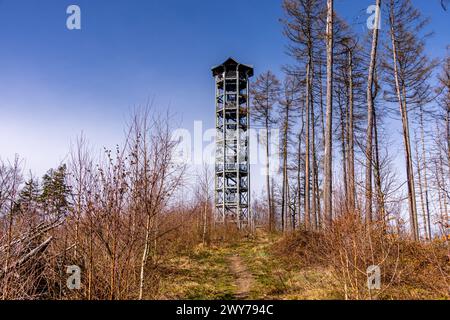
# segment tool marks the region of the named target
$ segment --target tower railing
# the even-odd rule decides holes
[[[216,87],[215,100],[216,108],[216,154],[215,177],[215,204],[216,212],[214,221],[217,223],[232,222],[237,224],[238,228],[251,225],[250,192],[249,132],[250,123],[249,114],[249,79],[253,74],[253,67],[241,64],[230,58],[222,64],[212,69]]]

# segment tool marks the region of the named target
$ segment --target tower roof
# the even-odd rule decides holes
[[[219,65],[215,66],[212,68],[213,76],[214,76],[223,72],[225,68],[231,68],[235,69],[237,66],[239,71],[246,72],[248,73],[248,77],[252,77],[254,73],[253,72],[253,66],[239,63],[234,59],[230,57],[226,61]]]

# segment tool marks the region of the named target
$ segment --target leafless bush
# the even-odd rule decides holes
[[[67,210],[61,215],[55,215],[51,212],[43,216],[43,206],[35,208],[38,212],[37,217],[32,216],[28,206],[18,206],[18,195],[23,182],[18,159],[11,166],[0,162],[0,288],[3,299],[143,299],[157,296],[160,274],[158,269],[161,262],[166,256],[182,247],[196,244],[205,237],[203,224],[201,231],[192,233],[188,230],[192,225],[191,220],[200,210],[202,219],[210,208],[196,203],[175,209],[173,196],[183,182],[184,166],[173,163],[172,158],[176,143],[171,138],[170,117],[166,115],[150,115],[150,108],[145,108],[135,113],[128,128],[125,142],[122,147],[117,146],[114,151],[105,149],[101,159],[94,159],[85,137],[80,137],[72,148],[66,180],[69,190]],[[66,267],[75,264],[82,269],[82,290],[69,290],[66,285]],[[49,216],[58,218],[49,220]]]

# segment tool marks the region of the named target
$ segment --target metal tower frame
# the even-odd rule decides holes
[[[249,78],[253,76],[253,67],[248,65],[238,63],[235,59],[230,58],[221,64],[212,68],[213,75],[215,79],[216,130],[215,189],[215,223],[235,223],[238,228],[251,227],[250,192],[249,131],[250,124],[249,109]]]

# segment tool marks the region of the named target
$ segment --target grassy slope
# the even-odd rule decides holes
[[[268,236],[261,233],[255,239],[242,241],[234,244],[205,248],[200,246],[188,256],[182,256],[174,258],[167,263],[165,273],[167,277],[161,282],[161,298],[168,299],[233,299],[236,292],[235,278],[230,270],[229,257],[233,255],[238,254],[246,265],[248,270],[254,277],[249,297],[251,299],[326,299],[341,298],[329,288],[335,287],[332,283],[331,277],[326,270],[308,270],[290,269],[281,261],[271,253],[271,246],[280,238],[276,236]]]
[[[162,280],[161,297],[167,299],[233,299],[234,291],[234,277],[229,271],[227,257],[231,254],[231,250],[227,247],[220,247],[208,248],[198,247],[195,251],[188,256],[182,256],[171,259],[167,264],[167,277]]]

